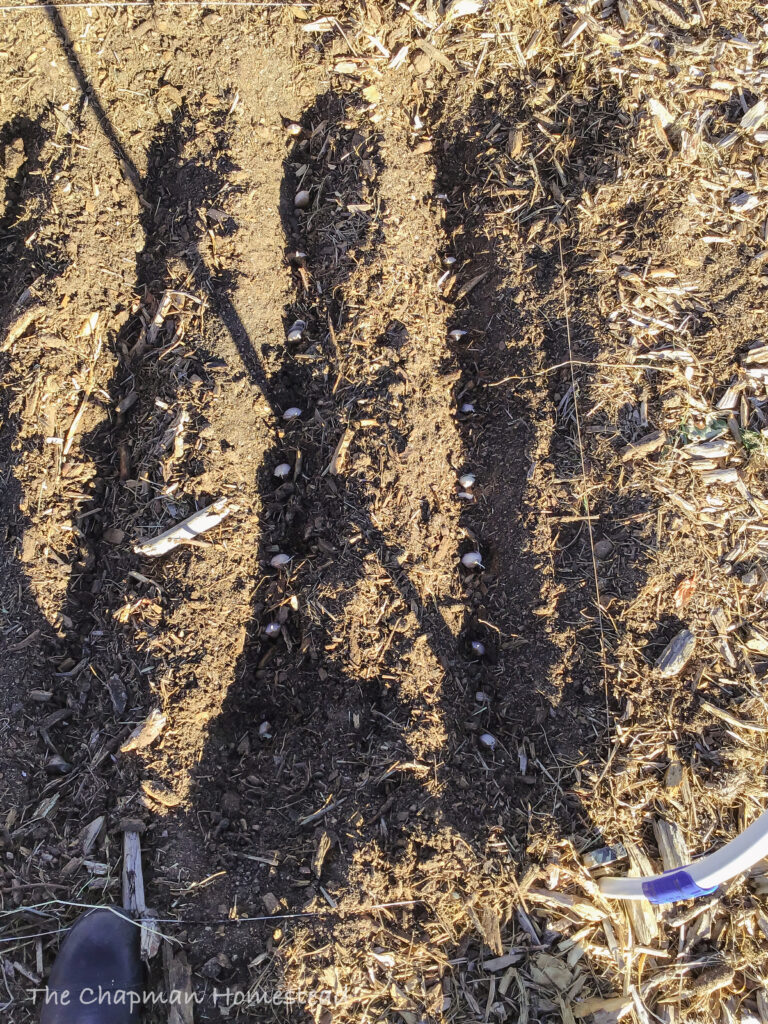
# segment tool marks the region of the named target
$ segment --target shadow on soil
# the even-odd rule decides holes
[[[14,473],[23,454],[24,443],[20,437],[23,417],[31,412],[41,379],[61,361],[61,353],[49,352],[25,366],[22,379],[16,382],[10,354],[0,352],[0,372],[5,386],[0,387],[0,506],[4,515],[0,538],[0,607],[2,611],[3,665],[0,674],[0,790],[3,806],[21,811],[31,790],[39,799],[45,794],[50,777],[45,775],[44,766],[51,756],[61,754],[47,730],[40,729],[41,743],[34,753],[18,725],[29,710],[29,688],[54,688],[54,670],[49,658],[59,645],[55,629],[40,612],[29,586],[24,563],[33,556],[24,549],[24,534],[28,523],[27,500]],[[25,292],[35,283],[44,292],[47,283],[64,269],[65,261],[54,243],[35,241],[37,207],[51,203],[51,184],[58,162],[42,171],[41,154],[49,136],[50,114],[46,112],[33,119],[19,116],[0,127],[0,166],[5,168],[4,197],[0,213],[0,274],[5,282],[0,299],[0,341],[5,340],[7,327],[18,320],[29,300]],[[44,824],[22,830],[27,839],[39,839],[48,832]]]

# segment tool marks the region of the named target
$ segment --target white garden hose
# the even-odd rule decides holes
[[[598,883],[603,894],[609,898],[633,900],[645,898],[656,905],[684,900],[711,893],[721,884],[746,871],[763,858],[768,856],[768,810],[738,836],[720,849],[686,866],[669,870],[659,875],[631,878],[602,877]]]

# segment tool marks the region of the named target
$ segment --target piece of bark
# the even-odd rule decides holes
[[[687,629],[683,629],[667,645],[658,660],[657,665],[662,678],[673,678],[680,674],[694,655],[696,644],[696,637]]]
[[[619,454],[622,461],[626,462],[636,458],[646,457],[662,448],[666,442],[666,436],[664,432],[660,431],[655,431],[633,442],[628,444],[620,450]]]
[[[631,925],[635,943],[639,945],[652,945],[659,933],[657,915],[655,909],[647,899],[626,901],[622,905]],[[631,877],[651,876],[656,873],[647,856],[635,844],[625,840],[624,844],[628,854],[631,867],[627,874]]]
[[[690,863],[691,858],[680,828],[675,824],[658,818],[653,824],[654,833],[662,862],[665,871],[686,866]]]

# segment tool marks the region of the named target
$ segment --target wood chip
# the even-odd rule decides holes
[[[457,303],[468,296],[473,290],[490,272],[489,269],[478,274],[463,285],[459,290],[454,301]]]
[[[332,843],[331,838],[328,832],[323,830],[319,836],[317,846],[312,861],[312,869],[313,873],[318,879],[321,877],[323,865]]]
[[[173,807],[178,806],[181,802],[181,798],[170,789],[156,782],[145,780],[141,784],[141,789],[147,797],[165,807]]]
[[[500,956],[490,959],[482,961],[482,969],[492,972],[506,969],[511,966],[520,963],[524,958],[524,952],[522,951],[512,951]]]
[[[639,945],[652,945],[659,934],[657,912],[647,899],[643,899],[622,902],[622,906],[629,920],[635,940]],[[636,844],[625,840],[624,844],[627,849],[630,863],[629,876],[634,877],[650,876],[656,873],[649,859],[645,854]]]
[[[11,320],[6,329],[5,337],[0,344],[0,353],[7,351],[25,332],[33,322],[43,317],[45,309],[42,305],[36,304],[25,309],[19,313]]]
[[[600,921],[608,915],[590,902],[562,892],[533,888],[526,891],[526,899],[536,902],[572,911],[577,916],[589,921]]]
[[[335,475],[339,474],[342,470],[348,450],[354,437],[354,433],[351,428],[347,427],[344,431],[336,446],[331,460],[326,470],[330,474]]]
[[[157,708],[151,711],[144,722],[134,730],[120,748],[120,753],[125,753],[146,748],[152,744],[161,734],[167,722],[167,717]]]
[[[660,819],[656,819],[653,824],[654,832],[662,863],[665,871],[686,866],[691,863],[691,857],[681,831],[676,824]]]
[[[106,819],[104,815],[100,815],[88,824],[82,831],[80,837],[81,849],[84,857],[89,856],[92,851],[99,836],[103,830],[105,825]]]
[[[706,700],[702,700],[701,705],[702,710],[706,711],[730,725],[736,729],[743,729],[760,733],[768,733],[768,726],[761,725],[757,723],[743,720],[725,710],[720,708]]]
[[[193,540],[202,534],[218,525],[237,508],[228,498],[220,498],[205,509],[198,511],[153,539],[141,542],[133,546],[135,553],[151,557],[158,557],[189,541]]]
[[[696,644],[696,637],[688,629],[684,629],[668,643],[657,662],[657,666],[663,678],[673,678],[681,673],[694,655]]]
[[[638,458],[645,457],[661,449],[666,444],[666,434],[661,431],[655,431],[646,435],[638,440],[627,445],[620,450],[620,458],[625,462]]]
[[[167,980],[168,992],[180,994],[169,1008],[168,1024],[194,1024],[194,1003],[192,987],[192,971],[184,952],[180,951],[171,958],[167,968]]]

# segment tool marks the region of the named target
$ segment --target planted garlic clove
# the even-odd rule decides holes
[[[281,553],[274,556],[270,561],[270,565],[274,568],[280,568],[288,564],[291,560],[289,555]]]
[[[280,623],[274,621],[267,624],[265,628],[265,632],[266,636],[271,637],[275,637],[279,635],[281,630]]]
[[[475,695],[475,701],[480,704],[488,702],[488,695],[483,691],[477,691]]]
[[[301,126],[297,123],[291,123],[286,126],[286,133],[291,136],[297,136],[301,134],[302,130]]]
[[[485,654],[485,648],[484,644],[480,641],[474,640],[476,641],[472,641],[471,646],[472,651],[476,656],[481,657]]]
[[[463,404],[460,408],[460,412],[466,414],[471,414],[475,412],[475,408],[474,404],[468,402]]]
[[[489,733],[482,733],[479,738],[481,743],[485,746],[491,750],[494,750],[497,745],[497,741],[495,737]]]
[[[472,552],[469,552],[462,556],[461,561],[462,565],[470,569],[483,567],[482,558],[481,554],[477,550]]]
[[[267,721],[265,721],[260,724],[258,732],[260,739],[267,740],[272,738],[272,729],[271,724]]]
[[[466,473],[459,477],[459,483],[461,487],[468,490],[472,488],[475,483],[476,479],[475,475],[471,473]]]
[[[275,467],[273,474],[276,478],[285,479],[290,475],[291,471],[291,466],[287,463],[282,463]]]
[[[306,322],[302,320],[296,320],[287,333],[287,340],[290,342],[300,341],[306,328]]]
[[[463,500],[471,501],[475,500],[474,496],[471,492],[465,491],[458,492],[458,497]]]
[[[453,266],[457,261],[455,256],[449,255],[443,256],[443,264],[447,267]]]
[[[283,414],[283,420],[290,421],[299,418],[302,414],[302,410],[297,407],[289,407]]]
[[[467,330],[455,329],[449,332],[448,337],[453,341],[459,341],[467,335]]]
[[[295,194],[294,204],[296,209],[307,209],[310,204],[310,192],[306,190],[302,190]]]

